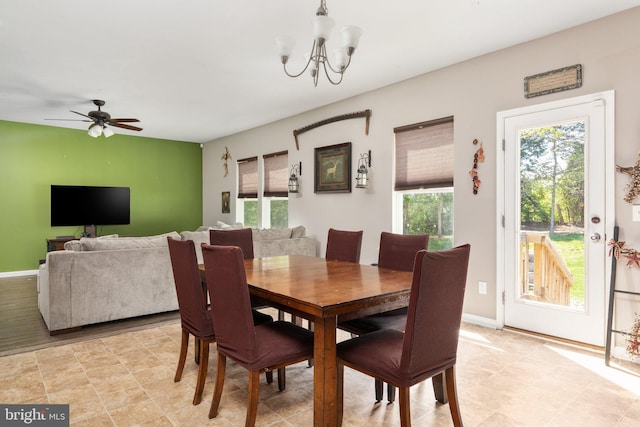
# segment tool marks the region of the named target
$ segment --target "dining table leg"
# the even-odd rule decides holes
[[[314,335],[314,427],[335,427],[337,422],[337,369],[336,346],[336,335],[337,317],[331,317],[314,319],[315,324]]]

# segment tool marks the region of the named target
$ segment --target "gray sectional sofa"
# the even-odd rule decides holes
[[[306,230],[304,226],[298,226],[293,228],[253,229],[254,258],[262,258],[272,256],[298,254],[312,256],[316,256],[318,243],[316,238],[306,236]],[[202,227],[193,232],[185,231],[180,233],[183,240],[193,240],[195,244],[199,263],[202,263],[201,243],[209,243],[209,228],[215,227]],[[224,229],[241,228],[242,224],[237,224],[233,226],[218,227]]]
[[[47,252],[46,262],[40,266],[37,285],[38,295],[38,307],[49,330],[53,334],[91,324],[176,310],[178,307],[167,243],[167,236],[178,239],[195,240],[199,262],[203,262],[199,244],[209,242],[208,227],[202,227],[197,231],[172,232],[156,236],[132,237],[105,236],[97,238],[84,238],[66,243],[64,251]],[[254,230],[254,256],[261,257],[295,254],[316,256],[318,239],[307,237],[303,226],[294,228]]]

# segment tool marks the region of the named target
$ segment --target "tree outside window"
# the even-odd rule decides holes
[[[444,188],[425,191],[406,193],[402,195],[403,229],[403,234],[429,234],[429,250],[433,251],[447,249],[453,247],[453,215],[454,211],[453,196],[453,188]]]

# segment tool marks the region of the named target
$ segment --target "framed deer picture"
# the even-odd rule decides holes
[[[334,193],[351,192],[351,143],[348,142],[340,144],[315,148],[315,159],[314,163],[315,167],[314,188],[314,193]]]

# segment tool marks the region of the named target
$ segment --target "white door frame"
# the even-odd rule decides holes
[[[505,131],[505,120],[511,117],[592,102],[603,100],[605,104],[605,206],[605,235],[603,239],[606,243],[613,235],[613,229],[615,222],[615,116],[614,90],[591,94],[544,103],[503,111],[497,113],[496,129],[497,133],[496,150],[496,246],[497,250],[496,257],[496,326],[500,329],[504,328],[505,314],[504,296],[505,290],[505,230],[504,226],[505,200],[505,191],[504,187],[505,177],[505,153],[504,149]],[[606,277],[610,277],[611,263],[606,263]],[[606,280],[605,299],[609,294],[610,281]],[[607,300],[604,305],[607,307]]]

